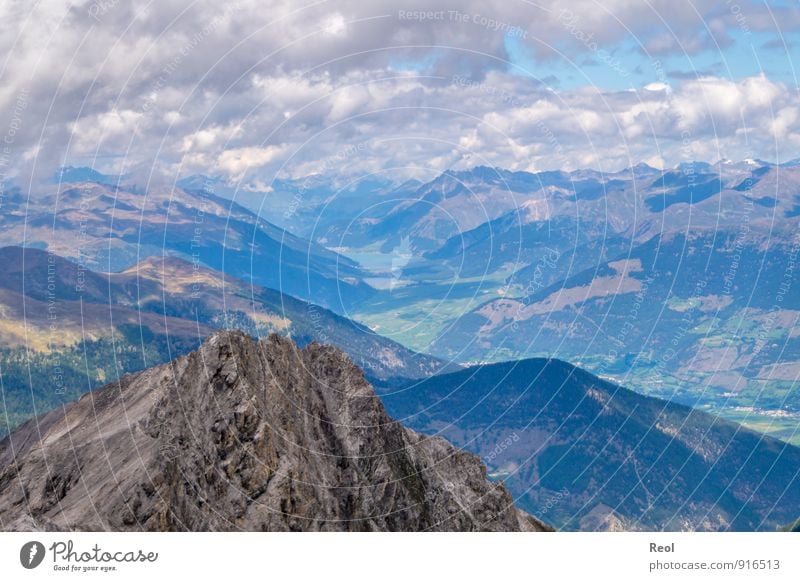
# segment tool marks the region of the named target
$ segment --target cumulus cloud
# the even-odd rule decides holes
[[[284,151],[283,147],[270,145],[265,147],[246,147],[230,149],[224,151],[219,155],[217,166],[235,179],[241,179],[248,170],[256,169],[264,166],[278,157]]]
[[[444,0],[435,5],[423,0],[319,1],[303,5],[287,0],[183,3],[175,0],[140,5],[112,0],[51,1],[38,3],[10,2],[0,4],[0,45],[6,58],[0,70],[0,104],[14,124],[10,163],[26,184],[51,176],[61,164],[93,165],[104,171],[153,170],[175,177],[197,172],[266,183],[275,175],[332,172],[428,171],[486,163],[517,169],[566,168],[593,165],[611,169],[648,159],[677,164],[689,156],[790,158],[797,155],[798,89],[760,74],[737,78],[699,74],[645,81],[624,91],[589,85],[554,90],[532,75],[522,74],[509,47],[509,38],[522,46],[533,63],[554,63],[569,72],[576,62],[591,60],[616,75],[605,55],[632,54],[650,66],[660,58],[726,50],[737,33],[789,33],[800,26],[798,11],[789,7],[772,8],[743,0],[735,4],[701,0],[630,2],[619,0],[559,2]],[[320,160],[343,158],[333,166]],[[341,157],[348,148],[359,154]]]

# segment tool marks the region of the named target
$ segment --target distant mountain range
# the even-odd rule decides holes
[[[800,240],[800,162],[777,164],[751,159],[740,161],[688,162],[663,171],[642,163],[616,173],[591,170],[524,172],[485,167],[445,172],[428,182],[377,176],[348,180],[326,165],[326,173],[253,186],[195,174],[178,182],[181,188],[142,196],[120,176],[109,176],[84,168],[66,168],[59,177],[64,190],[55,215],[67,220],[62,231],[45,232],[30,225],[49,220],[50,205],[28,205],[28,233],[39,239],[57,232],[65,255],[80,247],[65,231],[81,225],[80,212],[65,209],[98,187],[106,198],[91,212],[103,217],[92,239],[105,271],[131,266],[141,255],[169,253],[331,308],[416,351],[463,363],[508,360],[534,356],[552,356],[580,363],[593,371],[658,396],[705,408],[799,444],[800,405],[794,388],[800,373],[796,266]],[[204,230],[209,250],[191,254],[184,244],[193,209],[210,203],[220,219]],[[118,207],[143,205],[143,224],[121,221],[126,216],[108,203],[116,196]],[[0,219],[0,240],[19,240],[22,229],[4,227]],[[118,233],[110,218],[114,213],[137,240]],[[256,230],[268,237],[241,245]],[[153,204],[158,198],[175,198],[175,204]],[[104,260],[106,253],[130,257]],[[222,222],[231,207],[231,226]]]
[[[313,298],[314,302],[342,313],[353,304],[370,296],[375,291],[362,280],[364,274],[356,263],[321,246],[301,239],[259,217],[237,204],[210,194],[188,192],[179,188],[156,187],[144,192],[132,184],[109,184],[104,182],[60,182],[53,194],[34,197],[26,196],[18,190],[9,192],[4,199],[4,211],[0,217],[0,244],[45,248],[57,255],[72,259],[97,270],[121,271],[150,256],[172,255],[304,299]],[[91,177],[74,169],[64,177],[77,175],[82,178]]]
[[[356,306],[348,315],[416,350],[465,363],[508,360],[534,356],[551,356],[581,363],[596,372],[658,396],[700,406],[799,444],[800,403],[795,390],[800,373],[800,351],[797,259],[800,252],[800,168],[796,162],[776,165],[756,160],[738,162],[688,163],[663,171],[641,164],[620,172],[584,170],[525,173],[485,167],[447,172],[404,193],[405,199],[367,198],[361,210],[340,216],[345,229],[335,230],[336,248],[374,271],[369,283],[383,289]],[[330,231],[317,240],[330,240]]]
[[[392,421],[359,370],[339,350],[314,344],[302,350],[290,341],[274,335],[258,343],[243,333],[217,332],[199,350],[167,364],[124,378],[31,422],[0,443],[0,530],[126,531],[545,531],[550,527],[516,508],[504,486],[486,481],[486,469],[476,457],[452,447],[440,438],[427,438]]]
[[[274,221],[279,219],[279,210],[294,218],[284,226],[294,233],[337,247],[360,248],[379,243],[386,252],[408,235],[417,251],[423,253],[441,248],[444,244],[508,214],[517,216],[517,227],[562,218],[573,219],[583,227],[602,223],[609,234],[615,233],[640,241],[677,229],[739,226],[737,215],[745,203],[753,202],[757,207],[750,209],[750,222],[769,228],[782,219],[797,217],[800,205],[796,187],[800,181],[800,165],[792,161],[778,166],[757,160],[738,162],[722,161],[717,163],[691,162],[664,171],[642,164],[615,173],[591,170],[528,172],[482,167],[459,171],[447,171],[425,184],[415,180],[393,182],[372,177],[337,185],[330,176],[321,175],[291,180],[276,180],[267,193],[221,185],[218,180],[198,176],[178,182],[187,187],[224,193]],[[473,247],[474,239],[464,249]]]

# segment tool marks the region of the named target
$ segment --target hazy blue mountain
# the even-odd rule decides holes
[[[145,257],[165,254],[179,256],[193,263],[222,271],[233,277],[251,279],[257,284],[276,289],[299,298],[308,299],[339,312],[345,312],[349,306],[370,296],[375,290],[362,281],[364,274],[355,262],[321,246],[298,237],[260,218],[240,205],[211,194],[185,191],[179,188],[156,187],[145,192],[131,185],[117,187],[93,182],[63,183],[60,189],[51,195],[9,201],[0,220],[0,244],[17,245],[23,240],[26,245],[46,248],[59,255],[77,260],[94,269],[113,271],[126,269]]]
[[[323,208],[312,205],[316,229],[306,234],[314,240],[360,260],[369,270],[385,262],[406,243],[414,257],[403,274],[405,284],[418,284],[416,295],[423,297],[425,285],[430,287],[432,299],[439,291],[438,286],[463,279],[484,276],[526,286],[542,255],[556,250],[565,262],[547,273],[555,281],[572,275],[613,255],[668,233],[712,229],[739,229],[745,219],[749,229],[765,234],[795,223],[800,215],[800,168],[772,165],[752,159],[741,162],[687,163],[662,171],[643,164],[616,173],[591,170],[528,172],[513,172],[497,168],[477,167],[470,170],[446,172],[424,184],[413,182],[387,191],[377,187],[361,196],[331,195]],[[386,305],[385,297],[375,297]]]
[[[53,177],[53,183],[93,182],[98,184],[115,185],[125,180],[127,176],[121,175],[105,174],[89,167],[79,167],[67,166],[60,169]]]
[[[265,220],[301,237],[336,246],[337,233],[347,235],[347,227],[353,217],[365,212],[372,215],[377,198],[393,199],[396,190],[408,188],[420,183],[413,180],[396,183],[390,180],[371,176],[352,181],[339,179],[334,175],[315,175],[294,179],[277,179],[257,187],[239,183],[232,184],[223,179],[200,175],[192,175],[177,182],[178,186],[191,191],[214,195],[234,201]]]
[[[520,507],[565,530],[776,530],[794,519],[800,499],[800,448],[756,433],[706,413],[636,393],[555,359],[533,359],[473,367],[457,372],[380,388],[388,413],[421,432],[442,435],[455,444],[481,456],[492,472],[491,476],[504,481]]]
[[[423,255],[430,262],[446,265],[463,277],[474,277],[505,270],[521,283],[534,276],[533,270],[539,269],[548,285],[596,264],[604,258],[612,258],[626,251],[631,245],[630,239],[608,229],[606,224],[591,222],[586,223],[566,217],[557,217],[550,220],[525,220],[518,211],[512,211],[496,219],[449,239],[438,249]],[[543,269],[538,262],[545,260],[547,267]]]

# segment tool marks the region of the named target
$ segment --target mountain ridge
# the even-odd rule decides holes
[[[117,186],[96,182],[62,182],[53,193],[31,197],[9,195],[4,201],[5,211],[0,217],[0,245],[15,245],[24,240],[26,245],[47,249],[56,254],[74,259],[90,268],[108,271],[123,271],[147,256],[173,254],[193,262],[240,277],[246,275],[259,284],[304,299],[313,299],[316,303],[339,312],[345,312],[352,301],[362,300],[375,291],[363,281],[363,273],[355,262],[315,243],[303,239],[266,221],[237,203],[206,192],[189,192],[179,188],[155,187],[145,192],[130,184]]]
[[[460,371],[402,383],[380,385],[378,390],[391,415],[424,433],[445,437],[455,445],[481,455],[496,478],[503,480],[521,508],[547,518],[560,530],[776,530],[794,519],[800,498],[800,448],[693,408],[650,397],[601,379],[564,361],[540,358],[470,367]]]
[[[312,344],[301,350],[290,340],[273,335],[257,343],[240,332],[217,332],[199,350],[161,366],[132,375],[89,394],[69,406],[31,421],[0,443],[0,526],[6,530],[283,530],[453,530],[550,530],[542,522],[517,510],[503,485],[487,482],[485,468],[476,457],[454,448],[441,439],[421,436],[391,420],[359,369],[338,349]]]

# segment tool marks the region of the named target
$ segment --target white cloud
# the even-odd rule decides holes
[[[198,130],[184,137],[182,143],[180,150],[182,152],[205,151],[227,147],[230,141],[243,134],[243,126],[239,123],[235,123],[226,127],[215,125]]]
[[[98,149],[109,148],[124,148],[126,143],[130,141],[139,130],[139,125],[145,117],[141,112],[128,109],[124,110],[112,109],[108,111],[101,112],[89,117],[84,117],[70,124],[72,133],[74,150],[80,153],[89,153]]]
[[[370,149],[342,162],[341,171],[377,171],[385,167],[442,168],[450,164],[491,163],[512,168],[554,168],[596,163],[612,168],[642,160],[685,161],[685,155],[752,157],[797,157],[798,91],[760,74],[737,80],[708,76],[671,84],[663,80],[647,83],[639,90],[613,91],[591,86],[549,91],[534,79],[509,74],[502,26],[518,26],[535,60],[592,57],[595,50],[636,51],[675,54],[726,47],[730,29],[741,25],[725,6],[714,0],[658,0],[638,2],[579,0],[568,5],[576,21],[565,28],[561,3],[549,0],[536,4],[495,0],[441,0],[442,20],[401,19],[398,11],[431,10],[425,0],[334,0],[306,9],[288,0],[236,1],[222,11],[217,3],[151,3],[145,13],[128,3],[100,3],[84,2],[2,3],[0,46],[9,57],[0,70],[0,107],[8,112],[22,93],[29,102],[15,136],[14,155],[22,167],[32,151],[37,169],[48,177],[63,160],[80,162],[101,155],[127,155],[124,165],[158,165],[170,171],[245,174],[268,183],[275,172],[300,173],[352,145],[370,143]],[[738,3],[754,30],[770,30],[763,6],[743,0]],[[783,31],[800,26],[798,11],[776,9]],[[776,137],[788,151],[776,151]]]
[[[245,147],[225,150],[219,156],[217,162],[217,167],[221,170],[228,173],[235,179],[240,179],[247,171],[259,168],[273,161],[285,151],[285,147],[270,145],[265,147]]]
[[[346,32],[347,28],[344,16],[338,12],[326,18],[323,24],[323,28],[326,33],[333,36],[343,36]]]

